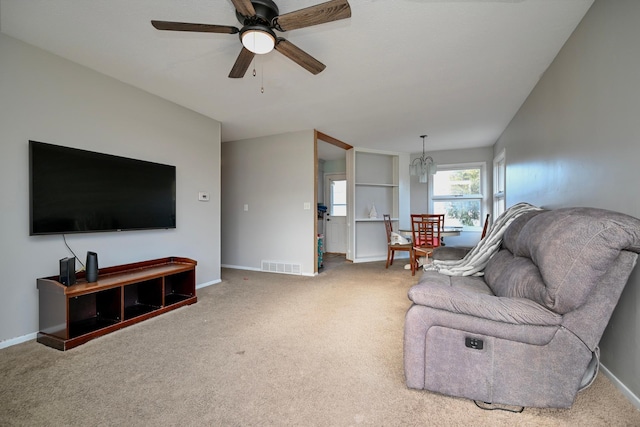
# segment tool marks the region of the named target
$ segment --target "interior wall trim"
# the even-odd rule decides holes
[[[314,130],[316,139],[321,140],[328,143],[344,149],[347,150],[354,148],[352,146],[346,143],[321,132],[316,130]]]
[[[637,396],[621,381],[609,370],[605,366],[601,364],[600,367],[601,372],[603,372],[605,376],[611,380],[611,381],[634,406],[640,410],[640,398]]]
[[[6,348],[26,342],[31,340],[35,340],[37,337],[37,332],[34,332],[29,334],[14,338],[9,339],[2,341],[0,341],[0,350]]]

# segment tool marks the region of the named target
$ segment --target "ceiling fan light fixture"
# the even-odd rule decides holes
[[[255,26],[244,27],[240,35],[243,46],[250,51],[256,54],[265,54],[271,52],[274,48],[276,40],[275,34],[267,27],[257,25]]]

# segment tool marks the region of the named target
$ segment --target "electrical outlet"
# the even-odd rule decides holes
[[[198,195],[198,200],[201,201],[208,201],[210,200],[208,192],[199,192]]]

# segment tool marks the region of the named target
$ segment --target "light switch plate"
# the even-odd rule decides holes
[[[206,201],[208,202],[210,200],[208,192],[199,192],[198,195],[198,200],[201,201]]]

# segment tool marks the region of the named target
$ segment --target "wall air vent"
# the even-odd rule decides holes
[[[262,271],[269,272],[286,274],[301,275],[301,265],[299,264],[282,262],[268,261],[262,260]]]

